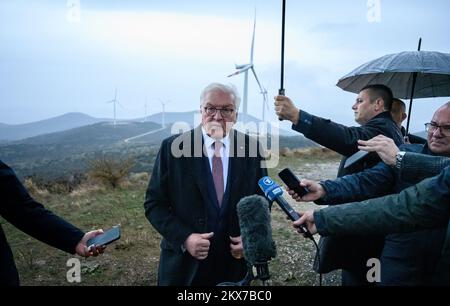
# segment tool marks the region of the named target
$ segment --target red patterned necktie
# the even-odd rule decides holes
[[[220,149],[221,151],[222,144],[220,141],[216,141],[213,145],[214,150],[214,154],[212,160],[212,171],[215,188],[216,193],[218,202],[220,207],[222,203],[222,200],[224,192],[224,187],[223,168]]]

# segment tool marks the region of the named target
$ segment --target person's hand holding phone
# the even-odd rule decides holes
[[[317,182],[311,180],[303,179],[302,179],[299,184],[302,187],[307,188],[308,192],[302,196],[299,195],[294,191],[290,189],[287,189],[287,191],[292,197],[292,198],[298,202],[302,202],[314,201],[319,199],[323,197],[326,193],[322,185]]]
[[[95,237],[103,234],[103,230],[102,229],[98,229],[98,230],[91,231],[86,233],[81,240],[77,245],[75,249],[76,254],[83,257],[98,256],[98,255],[103,253],[106,247],[106,246],[97,245],[92,247],[88,247],[87,242],[91,239]]]

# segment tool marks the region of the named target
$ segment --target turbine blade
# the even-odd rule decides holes
[[[253,64],[254,45],[255,39],[256,22],[256,7],[255,9],[254,23],[253,28],[252,41],[251,46],[250,59],[250,63]]]
[[[253,66],[251,69],[256,80],[262,94],[264,93],[264,91],[263,87],[262,87],[260,82],[255,71],[255,70]]]
[[[233,73],[227,76],[228,77],[232,77],[232,76],[240,74],[240,73],[248,71],[250,69],[252,69],[252,65],[248,64],[249,65],[245,65],[244,68],[240,69]]]
[[[229,75],[226,76],[229,77],[230,77],[240,74],[240,71],[239,70]]]
[[[246,64],[236,64],[235,67],[237,70],[243,69],[249,66],[252,66],[252,64],[250,63]]]

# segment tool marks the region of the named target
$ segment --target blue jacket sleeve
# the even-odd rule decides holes
[[[358,139],[366,140],[370,139],[380,134],[382,134],[394,139],[397,144],[401,144],[401,136],[395,137],[397,133],[400,135],[390,117],[388,119],[386,114],[382,113],[365,124],[357,127],[348,127],[344,125],[336,123],[330,120],[315,116],[301,110],[298,125],[292,125],[292,129],[304,134],[304,136],[344,156],[350,156],[358,151],[357,142]]]
[[[395,183],[395,172],[388,166],[382,162],[380,162],[375,166],[362,172],[342,177],[335,180],[327,180],[320,183],[324,188],[327,194],[321,200],[316,202],[317,204],[326,205],[342,204],[342,203],[358,201],[381,196],[391,193],[392,190]]]

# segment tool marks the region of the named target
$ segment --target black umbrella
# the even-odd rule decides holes
[[[406,130],[408,134],[413,98],[422,98],[450,96],[450,54],[431,51],[420,51],[421,43],[421,38],[419,44],[418,51],[409,51],[386,55],[362,65],[340,79],[336,85],[347,91],[358,93],[364,86],[372,84],[382,84],[390,87],[393,93],[394,97],[399,98],[410,99],[407,126]]]

